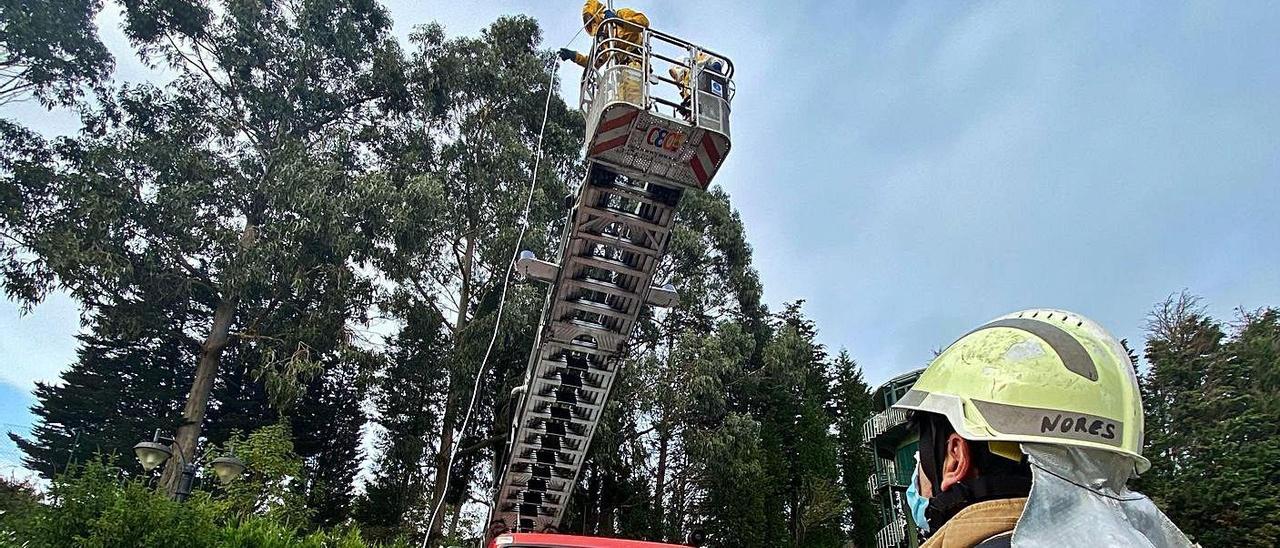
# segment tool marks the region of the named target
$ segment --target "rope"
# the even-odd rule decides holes
[[[523,240],[527,231],[533,198],[536,190],[537,176],[543,154],[543,143],[551,99],[554,95],[557,63],[553,61],[549,73],[548,86],[543,115],[536,146],[535,161],[521,219],[519,223],[520,229],[516,242],[514,253],[506,271],[497,310],[492,334],[473,383],[471,397],[462,423],[453,445],[443,479],[436,479],[444,482],[440,497],[433,508],[428,523],[428,530],[421,547],[425,548],[430,539],[431,530],[442,507],[447,492],[458,447],[464,437],[478,399],[480,385],[499,332],[511,279],[516,263],[520,255]],[[570,46],[584,30],[584,24],[565,46]]]

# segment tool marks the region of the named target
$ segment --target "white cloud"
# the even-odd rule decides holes
[[[76,304],[64,293],[53,293],[49,298],[26,315],[22,315],[19,306],[9,303],[0,307],[0,381],[28,391],[33,389],[36,381],[56,382],[60,373],[75,360],[76,335],[79,331],[79,313]]]
[[[931,352],[978,323],[1023,306],[1062,306],[1090,315],[1123,336],[1137,339],[1148,306],[1184,286],[1203,294],[1221,316],[1237,305],[1280,304],[1280,248],[1272,244],[1280,211],[1280,104],[1274,91],[1280,87],[1280,9],[1271,4],[1173,9],[1135,5],[872,3],[865,4],[700,2],[638,1],[656,27],[724,51],[737,64],[739,94],[734,107],[734,150],[719,178],[742,213],[771,304],[806,297],[826,343],[848,347],[875,381],[924,362]],[[0,318],[1,380],[29,385],[36,378],[51,378],[74,357],[75,309],[66,302],[17,321],[13,312]],[[451,36],[476,33],[500,14],[527,13],[541,21],[547,47],[558,48],[578,30],[577,3],[413,1],[389,2],[397,35],[404,39],[413,25],[439,19]],[[150,69],[132,59],[112,7],[99,19],[126,81],[148,78]],[[16,118],[54,133],[74,130],[74,122],[27,109]],[[559,69],[567,101],[576,102],[576,65]]]

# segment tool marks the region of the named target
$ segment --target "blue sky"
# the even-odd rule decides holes
[[[991,318],[1023,307],[1063,307],[1090,316],[1123,337],[1140,342],[1145,315],[1154,302],[1185,287],[1204,297],[1212,313],[1229,319],[1234,308],[1280,304],[1280,32],[1280,4],[1259,2],[1206,3],[1134,2],[950,2],[780,3],[652,1],[634,4],[648,13],[654,26],[728,54],[738,69],[733,152],[718,178],[742,214],[771,306],[802,297],[826,345],[848,348],[874,383],[924,363],[935,349]],[[23,318],[12,303],[0,305],[0,387],[0,422],[24,422],[18,402],[37,380],[52,380],[74,358],[75,304],[57,296]],[[578,2],[400,2],[389,2],[398,35],[405,38],[413,25],[437,19],[451,35],[473,34],[501,14],[527,13],[543,22],[548,49],[563,46],[578,30]],[[109,4],[100,19],[104,39],[116,54],[121,82],[160,77],[133,58],[119,31],[118,7]],[[0,112],[50,134],[75,131],[75,117],[24,104]],[[563,67],[565,95],[575,105],[577,67]]]

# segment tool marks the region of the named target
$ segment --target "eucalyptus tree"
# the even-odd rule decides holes
[[[87,117],[80,136],[49,142],[14,124],[4,125],[0,164],[4,192],[0,273],[9,296],[32,306],[53,290],[65,290],[88,309],[150,299],[156,290],[168,292],[204,319],[192,334],[199,340],[192,382],[176,433],[179,449],[188,461],[195,454],[220,363],[230,346],[250,346],[255,374],[282,408],[300,396],[294,388],[340,354],[346,321],[359,319],[368,305],[371,281],[358,267],[380,236],[387,186],[365,166],[364,132],[381,111],[394,106],[401,60],[386,11],[372,2],[327,0],[268,2],[234,0],[222,3],[125,1],[127,34],[145,60],[170,67],[177,77],[164,88],[145,84],[126,87]],[[171,459],[167,475],[172,480],[178,459]]]
[[[34,97],[46,106],[73,104],[87,89],[102,91],[113,67],[113,58],[98,37],[94,19],[103,6],[101,0],[0,0],[0,106]]]
[[[426,510],[445,498],[445,481],[450,462],[456,461],[450,499],[455,523],[481,454],[494,455],[506,426],[498,418],[507,393],[524,369],[541,300],[542,288],[514,285],[507,296],[505,321],[490,357],[493,372],[485,376],[475,409],[474,432],[461,432],[462,420],[472,398],[473,379],[487,351],[500,297],[519,234],[525,229],[523,247],[547,254],[553,246],[548,238],[564,215],[562,198],[582,170],[577,158],[582,136],[582,117],[560,99],[550,78],[554,57],[542,48],[538,23],[527,17],[501,18],[475,37],[447,39],[438,24],[418,28],[410,38],[414,48],[405,71],[407,111],[385,119],[378,129],[377,162],[399,193],[391,207],[391,244],[378,250],[378,265],[394,288],[385,311],[402,321],[426,321],[434,326],[407,326],[420,335],[397,338],[396,343],[442,343],[443,352],[408,351],[396,354],[397,359],[422,360],[413,365],[442,373],[442,379],[413,375],[412,366],[392,365],[400,379],[432,385],[411,391],[390,391],[427,396],[417,402],[425,415],[437,421],[429,445],[406,439],[389,441],[390,452],[416,459],[420,448],[435,450],[421,456],[433,479]],[[527,222],[521,219],[535,165],[539,167]],[[443,512],[427,528],[433,541],[441,536]],[[540,163],[536,156],[545,107],[548,111]],[[409,426],[417,435],[421,426]]]
[[[741,219],[730,205],[728,194],[718,186],[705,193],[685,193],[678,210],[668,250],[655,272],[655,284],[674,284],[680,295],[679,304],[667,310],[646,309],[638,322],[628,354],[598,430],[564,526],[585,532],[680,542],[697,529],[724,540],[719,524],[758,524],[762,508],[751,506],[757,499],[741,489],[755,464],[736,465],[760,457],[746,448],[758,446],[757,424],[745,412],[744,378],[759,367],[760,343],[768,338],[767,314],[760,300],[762,287],[753,266]],[[722,443],[726,436],[746,435],[742,440],[742,452],[731,451]],[[744,472],[721,482],[727,470]]]

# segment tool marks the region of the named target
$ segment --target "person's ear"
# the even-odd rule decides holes
[[[973,471],[974,473],[971,449],[968,441],[953,432],[946,441],[945,459],[943,465],[940,491],[947,491],[952,486],[969,477]]]

